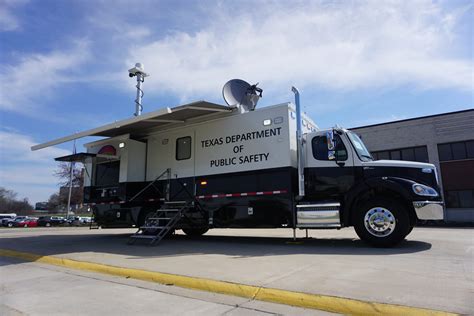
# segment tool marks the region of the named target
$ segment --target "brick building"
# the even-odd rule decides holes
[[[402,120],[359,127],[351,129],[362,137],[364,142],[373,155],[375,159],[407,160],[433,163],[440,172],[440,180],[446,205],[445,218],[448,222],[474,222],[474,109]]]

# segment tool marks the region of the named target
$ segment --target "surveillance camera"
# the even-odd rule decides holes
[[[148,75],[148,74],[144,72],[144,68],[143,64],[139,63],[136,63],[134,67],[128,70],[130,78],[131,77],[138,75],[142,75],[143,77],[147,77]]]

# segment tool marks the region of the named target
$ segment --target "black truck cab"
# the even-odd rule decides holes
[[[436,168],[433,164],[406,161],[384,160],[375,161],[358,135],[351,131],[339,128],[317,131],[305,135],[304,146],[305,159],[304,178],[304,196],[298,211],[300,227],[309,227],[319,223],[326,227],[332,217],[332,224],[336,227],[354,226],[357,233],[361,238],[377,246],[388,246],[398,243],[410,232],[417,220],[443,220],[443,206]],[[314,217],[312,224],[310,217]]]

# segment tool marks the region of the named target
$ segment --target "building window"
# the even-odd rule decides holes
[[[399,160],[410,161],[425,162],[429,162],[427,150],[427,146],[420,146],[416,147],[413,147],[397,149],[381,151],[371,152],[375,160]]]
[[[438,149],[439,157],[440,161],[461,160],[468,159],[474,159],[474,140],[470,140],[468,141],[456,142],[452,143],[440,144],[438,145]]]
[[[474,208],[474,190],[461,190],[453,191],[455,190],[451,191],[445,191],[445,197],[446,207],[449,208]]]
[[[312,140],[312,147],[313,157],[318,160],[329,160],[328,156],[328,152],[327,137],[325,136],[315,136]],[[334,136],[335,142],[335,146],[336,156],[338,161],[345,161],[348,157],[346,148],[341,139],[339,135],[335,134]]]
[[[176,160],[185,160],[191,158],[191,138],[189,135],[188,137],[184,137],[176,139]]]

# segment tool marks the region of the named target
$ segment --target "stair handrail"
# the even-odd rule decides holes
[[[129,202],[133,201],[133,200],[139,196],[144,192],[151,186],[153,186],[155,182],[159,180],[161,178],[166,174],[167,176],[167,180],[168,180],[166,188],[166,199],[169,200],[170,181],[171,179],[171,170],[172,169],[168,168],[163,172],[150,183],[141,190],[130,199]]]

